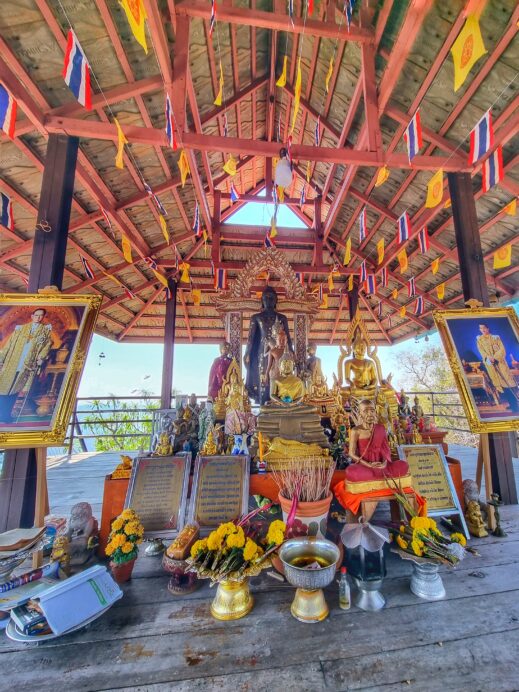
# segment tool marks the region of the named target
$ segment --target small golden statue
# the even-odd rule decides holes
[[[414,396],[414,405],[412,408],[412,415],[415,421],[418,421],[424,417],[424,412],[419,400],[418,396]]]
[[[200,452],[201,456],[213,456],[217,454],[217,446],[215,438],[215,428],[212,424],[208,432],[203,446]]]
[[[412,431],[412,444],[422,444],[423,440],[422,436],[420,433],[416,424],[413,424]]]
[[[464,496],[466,505],[465,516],[468,530],[471,535],[477,537],[484,537],[488,536],[488,531],[483,519],[479,499],[479,491],[476,482],[471,479],[466,479],[463,483]]]
[[[60,567],[67,576],[70,574],[70,545],[69,538],[65,535],[57,535],[54,541],[50,558],[50,562],[59,562]]]
[[[152,456],[169,456],[173,455],[173,447],[170,436],[167,432],[163,432],[159,434],[157,443],[152,453]]]
[[[250,405],[249,400],[237,361],[233,358],[217,397],[214,402],[214,412],[217,420],[224,420],[226,413],[229,408],[234,408],[235,410],[250,411]],[[229,397],[232,397],[232,402],[233,406],[230,405]],[[239,406],[238,410],[235,406]]]
[[[126,478],[130,478],[132,470],[132,466],[133,462],[132,458],[126,455],[120,455],[121,459],[121,462],[112,473],[111,476],[112,479]]]

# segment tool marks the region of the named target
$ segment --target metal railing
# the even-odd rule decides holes
[[[75,451],[87,451],[87,441],[108,438],[121,440],[121,449],[125,449],[124,440],[138,438],[143,447],[147,446],[151,432],[152,418],[152,410],[160,408],[160,396],[111,396],[109,397],[78,397],[70,421],[65,445],[70,455]],[[437,426],[443,430],[457,432],[468,432],[468,426],[457,391],[451,390],[442,392],[432,391],[412,391],[407,393],[410,399],[409,403],[412,408],[414,396],[418,396],[425,415],[433,415]],[[197,396],[198,402],[205,401],[206,395]]]

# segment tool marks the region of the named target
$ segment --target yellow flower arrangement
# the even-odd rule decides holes
[[[408,542],[404,540],[401,536],[396,536],[396,540],[399,546],[404,550],[406,550],[408,547]]]
[[[119,517],[112,522],[111,529],[113,531],[119,531],[123,528],[124,524],[124,520],[123,519]]]
[[[243,553],[243,557],[245,561],[251,561],[256,558],[258,551],[259,546],[251,539],[247,537]]]
[[[140,530],[139,523],[135,521],[130,521],[125,525],[124,530],[124,532],[127,536],[132,535],[139,535]]]
[[[413,539],[411,543],[411,547],[415,555],[420,557],[424,555],[423,546],[424,544],[420,541]]]
[[[134,510],[130,508],[123,510],[123,512],[121,513],[119,518],[126,521],[135,519],[137,515],[136,514]]]
[[[463,547],[465,547],[467,543],[465,536],[461,533],[455,532],[450,535],[450,538],[451,542],[458,543]]]
[[[217,531],[212,531],[209,535],[207,539],[207,549],[211,551],[217,551],[221,549],[223,544],[223,539],[218,535]]]
[[[284,541],[284,535],[286,527],[285,523],[280,520],[274,520],[270,525],[267,534],[266,540],[268,545],[272,544],[279,545]]]
[[[411,519],[410,524],[411,527],[416,530],[428,530],[430,526],[430,521],[431,521],[428,517],[424,517],[416,516]]]
[[[224,539],[228,535],[236,532],[238,527],[232,522],[226,522],[218,527],[216,532],[220,538]]]
[[[207,539],[200,539],[195,542],[191,548],[191,552],[190,553],[192,558],[195,558],[198,554],[200,552],[204,552],[207,548]]]
[[[226,544],[228,548],[242,548],[245,544],[245,535],[242,527],[236,527],[238,532],[229,534],[226,539]]]
[[[118,564],[123,563],[136,558],[138,551],[138,544],[142,542],[142,538],[144,529],[135,511],[131,509],[126,509],[112,522],[111,529],[106,550],[105,548],[106,555],[110,557],[114,563]]]

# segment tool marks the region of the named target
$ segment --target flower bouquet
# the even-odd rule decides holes
[[[119,583],[123,583],[130,578],[138,551],[138,546],[142,541],[144,529],[137,514],[131,509],[125,509],[112,523],[107,545],[105,551],[106,555],[110,558],[110,566],[113,578]]]
[[[285,523],[279,520],[271,523],[265,536],[261,537],[255,527],[250,524],[251,513],[236,523],[232,522],[223,523],[206,538],[196,541],[191,549],[191,555],[187,561],[189,565],[188,571],[196,572],[198,578],[208,578],[219,586],[211,607],[212,616],[221,620],[238,619],[252,610],[253,602],[249,589],[248,581],[251,576],[256,576],[265,568],[271,565],[269,556],[276,551],[285,538]]]

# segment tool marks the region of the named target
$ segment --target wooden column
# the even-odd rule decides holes
[[[166,307],[164,337],[163,365],[162,374],[161,403],[161,408],[167,409],[171,407],[173,375],[174,355],[174,350],[176,322],[177,288],[178,284],[175,280],[169,279],[169,285],[171,297],[166,299]]]
[[[79,138],[62,135],[51,134],[48,141],[31,262],[28,291],[35,292],[40,288],[50,285],[62,287],[69,224]],[[13,528],[33,526],[36,492],[36,454],[34,449],[25,448],[6,451],[0,485],[0,532]]]
[[[448,181],[451,200],[456,241],[464,299],[468,300],[472,298],[480,301],[485,306],[489,306],[489,297],[479,230],[470,173],[448,173]],[[516,504],[518,499],[512,463],[512,451],[507,433],[491,433],[489,437],[490,456],[493,487],[505,504]]]
[[[350,320],[351,321],[353,320],[357,311],[359,302],[359,280],[358,276],[354,276],[353,283],[353,289],[348,292],[348,304]]]

